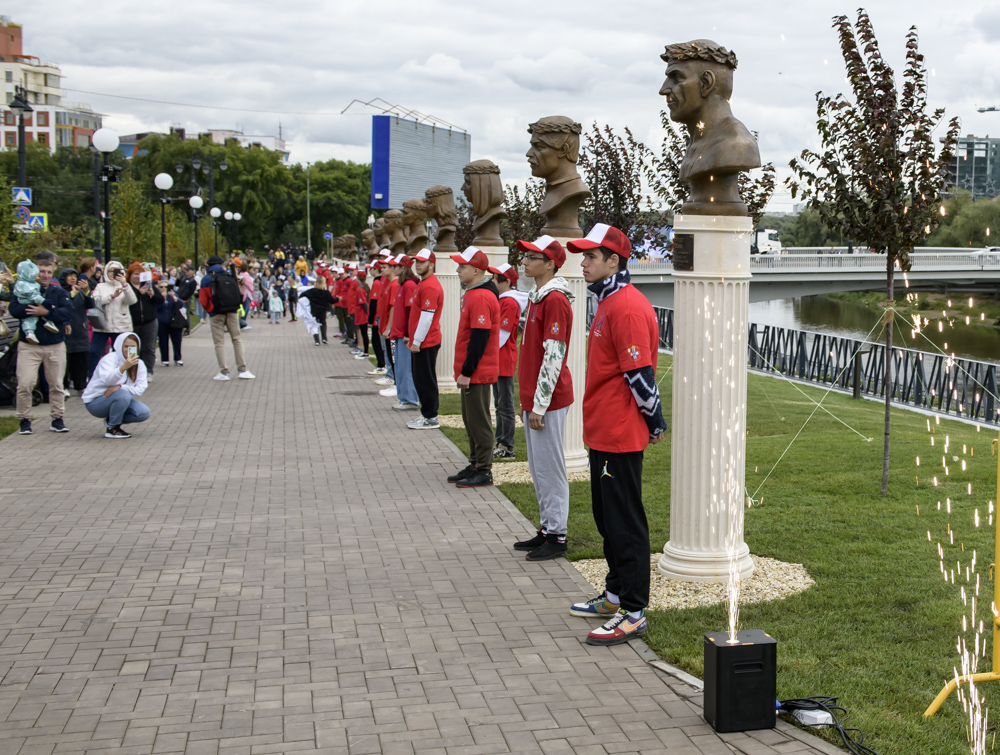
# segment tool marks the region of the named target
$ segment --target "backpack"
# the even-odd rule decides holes
[[[237,312],[242,304],[242,297],[239,284],[235,277],[225,272],[212,274],[211,289],[211,295],[213,307],[212,314]]]

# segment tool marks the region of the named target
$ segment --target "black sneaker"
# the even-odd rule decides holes
[[[541,561],[554,559],[565,555],[567,551],[567,546],[566,542],[560,543],[554,538],[547,539],[545,543],[535,550],[528,553],[525,558],[529,561]]]
[[[64,433],[69,432],[69,428],[66,427],[62,418],[52,419],[49,430],[55,432],[60,433]]]
[[[462,480],[471,475],[477,470],[470,464],[465,468],[453,475],[447,477],[447,481],[450,483],[456,483],[461,480]],[[29,425],[29,433],[30,431],[30,423]]]
[[[120,426],[112,426],[108,427],[105,434],[105,438],[116,439],[125,439],[133,437],[129,433],[125,432]]]
[[[495,460],[512,460],[516,458],[515,452],[499,444],[494,450],[492,455]]]
[[[30,420],[26,419],[21,419],[18,434],[25,435],[33,434],[33,432]]]
[[[514,550],[527,551],[531,551],[535,550],[544,544],[546,540],[545,536],[540,529],[535,536],[527,540],[515,542],[513,546]]]
[[[488,486],[493,485],[493,480],[491,472],[476,469],[473,474],[456,482],[456,486],[460,488],[466,488]]]

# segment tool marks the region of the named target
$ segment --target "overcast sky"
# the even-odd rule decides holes
[[[294,163],[338,158],[369,162],[372,112],[354,104],[345,116],[339,113],[354,99],[379,98],[437,116],[472,133],[472,157],[494,159],[507,181],[523,181],[530,175],[524,155],[528,145],[527,124],[545,115],[568,115],[588,126],[593,122],[631,128],[636,137],[657,148],[664,64],[658,57],[666,43],[708,37],[731,49],[738,57],[733,113],[760,134],[762,159],[782,167],[805,146],[816,146],[814,93],[844,90],[844,68],[830,18],[839,12],[853,15],[857,5],[821,1],[680,3],[672,0],[547,0],[380,2],[306,0],[218,2],[212,0],[141,3],[105,0],[99,4],[38,0],[7,11],[24,29],[24,52],[61,65],[67,90],[67,100],[86,102],[107,116],[104,124],[123,134],[182,126],[193,132],[210,128],[238,128],[249,134],[277,134],[279,120]],[[981,1],[880,0],[867,4],[884,54],[900,71],[908,26],[917,25],[931,78],[930,100],[961,119],[963,133],[1000,135],[1000,113],[979,114],[976,107],[1000,104],[1000,85],[995,75],[1000,59],[1000,4]],[[788,195],[776,197],[772,209],[787,209]],[[104,94],[181,104],[164,104],[108,97]]]

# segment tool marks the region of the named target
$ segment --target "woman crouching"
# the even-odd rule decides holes
[[[150,409],[137,399],[147,388],[147,376],[146,367],[139,357],[140,340],[135,333],[127,332],[117,336],[112,350],[100,360],[81,397],[89,413],[106,421],[106,438],[117,439],[128,438],[132,436],[121,428],[122,424],[142,422],[150,417]]]

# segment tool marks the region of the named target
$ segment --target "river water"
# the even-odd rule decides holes
[[[770,325],[872,341],[884,338],[876,327],[882,311],[859,304],[832,299],[824,296],[814,296],[794,299],[768,301],[750,304],[750,322],[760,325]],[[929,352],[937,351],[924,337],[931,340],[939,348],[958,357],[1000,363],[1000,329],[978,325],[965,325],[964,318],[956,319],[954,328],[945,323],[940,333],[934,320],[919,334],[912,338],[910,328],[903,328],[897,317],[893,343],[899,345],[901,335],[906,347]]]

